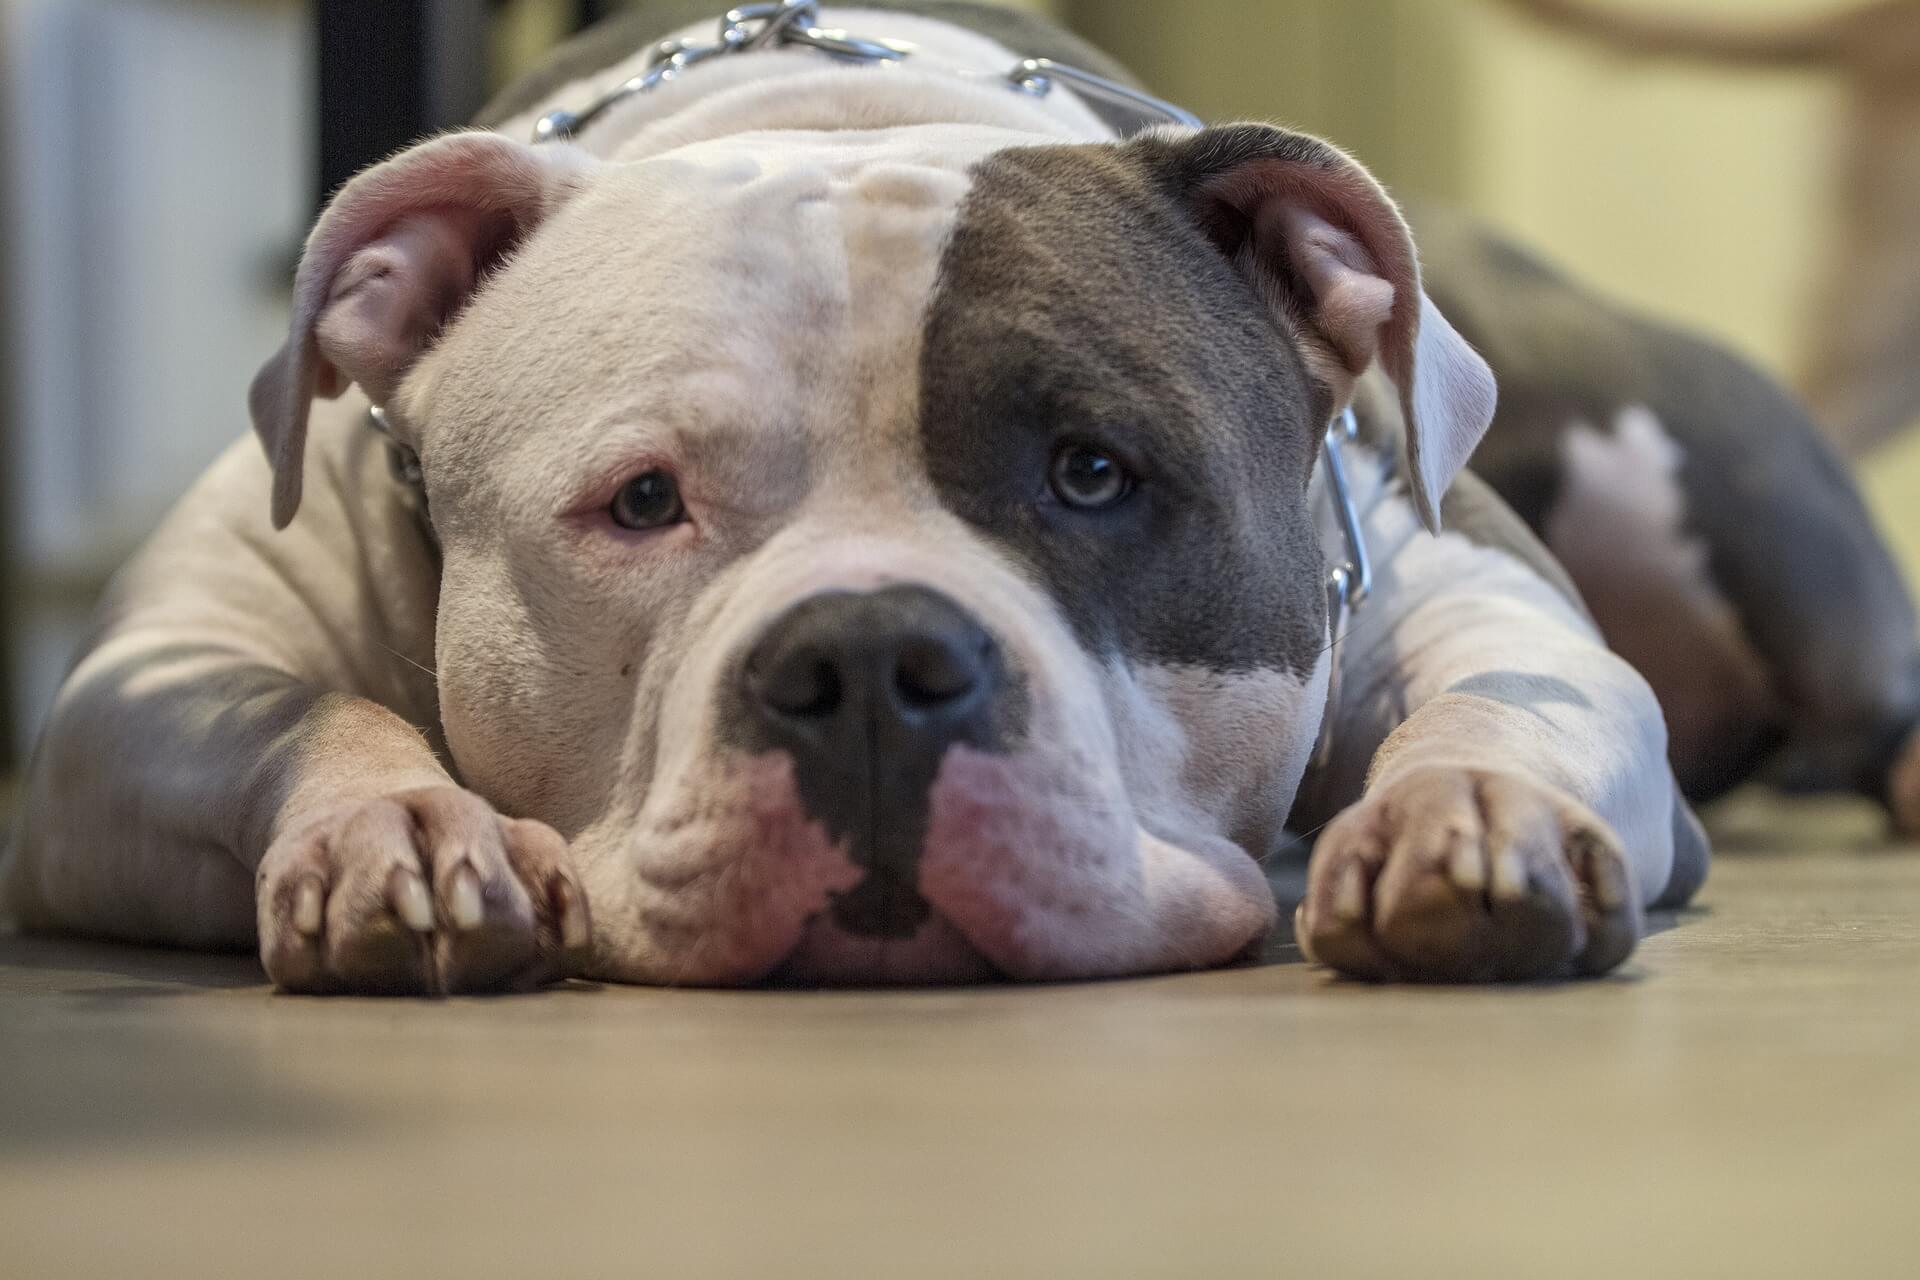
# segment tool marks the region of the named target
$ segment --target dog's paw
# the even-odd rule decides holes
[[[1378,981],[1460,982],[1531,979],[1606,972],[1628,957],[1642,932],[1641,898],[1616,838],[1603,820],[1564,794],[1520,776],[1480,770],[1436,767],[1413,770],[1378,787],[1334,820],[1319,839],[1310,863],[1308,892],[1296,915],[1296,937],[1307,956],[1351,976]]]
[[[567,864],[567,845],[551,828],[536,822],[502,818],[481,797],[452,786],[421,788],[341,807],[277,839],[260,863],[256,885],[260,953],[270,979],[285,990],[314,993],[442,994],[531,987],[579,971],[592,936],[585,897]]]
[[[1910,732],[1901,746],[1889,771],[1886,784],[1887,802],[1896,834],[1907,841],[1920,840],[1920,727]]]

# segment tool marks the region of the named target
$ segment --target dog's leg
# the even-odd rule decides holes
[[[1342,646],[1347,691],[1335,719],[1336,742],[1350,772],[1366,759],[1364,793],[1319,836],[1296,926],[1304,951],[1336,969],[1363,978],[1456,981],[1529,978],[1605,972],[1625,960],[1641,933],[1644,907],[1661,897],[1674,873],[1676,834],[1695,831],[1679,804],[1665,758],[1665,727],[1651,690],[1630,666],[1606,650],[1581,610],[1516,556],[1457,534],[1414,536],[1404,502],[1388,503],[1399,543],[1381,570],[1375,594]]]
[[[452,781],[421,728],[433,722],[431,554],[392,496],[377,450],[338,430],[325,433],[329,458],[307,519],[279,536],[266,531],[266,468],[251,442],[228,454],[117,581],[103,606],[101,631],[64,686],[31,769],[21,838],[5,877],[8,905],[26,924],[177,945],[258,946],[270,976],[287,989],[440,991],[525,984],[568,969],[588,937],[585,903],[559,837],[543,825],[506,819]]]

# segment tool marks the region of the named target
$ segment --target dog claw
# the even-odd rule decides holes
[[[1497,898],[1510,901],[1518,901],[1527,894],[1528,879],[1524,860],[1519,851],[1510,847],[1495,851],[1492,862],[1492,893]]]
[[[311,937],[320,934],[323,918],[323,897],[321,885],[318,879],[310,876],[302,880],[295,892],[292,911],[292,923],[295,930],[301,934]]]
[[[432,902],[424,881],[419,874],[409,869],[401,868],[393,873],[389,894],[394,911],[406,927],[417,933],[430,933],[434,927]]]
[[[1608,858],[1594,857],[1589,859],[1591,892],[1595,901],[1600,908],[1609,912],[1618,910],[1626,904],[1628,897],[1628,887],[1623,867]]]
[[[471,865],[463,864],[454,871],[448,895],[448,908],[451,921],[455,928],[462,931],[470,931],[479,927],[484,921],[484,905],[479,878]]]
[[[1478,892],[1484,889],[1486,884],[1486,870],[1479,847],[1473,841],[1461,839],[1455,845],[1449,859],[1448,868],[1450,877],[1456,886],[1469,892]]]
[[[1349,863],[1340,870],[1332,904],[1333,912],[1339,919],[1350,922],[1357,922],[1365,918],[1366,910],[1366,887],[1360,866],[1356,863]]]
[[[568,950],[577,950],[585,947],[590,943],[591,929],[585,907],[578,892],[571,883],[562,879],[557,886],[555,893],[562,946]]]

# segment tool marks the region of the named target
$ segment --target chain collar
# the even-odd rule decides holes
[[[428,510],[423,468],[417,451],[397,434],[384,407],[372,404],[367,411],[367,426],[381,437],[386,447],[389,469],[429,542],[437,548],[438,542]]]
[[[729,10],[719,21],[717,39],[708,43],[672,39],[653,46],[642,71],[578,111],[558,109],[541,116],[534,128],[534,142],[572,139],[612,107],[681,77],[692,68],[715,58],[769,49],[806,47],[843,62],[874,66],[895,65],[910,61],[917,49],[908,42],[855,36],[844,30],[819,27],[818,0],[773,0]],[[1001,75],[956,70],[955,74],[986,80],[1039,99],[1048,96],[1057,82],[1065,82],[1085,97],[1139,112],[1147,120],[1200,128],[1204,123],[1189,111],[1144,92],[1077,67],[1044,58],[1025,58]]]
[[[1340,527],[1347,557],[1329,570],[1327,582],[1329,633],[1329,669],[1327,703],[1312,758],[1314,767],[1324,767],[1332,758],[1334,742],[1333,726],[1338,712],[1342,687],[1341,668],[1341,644],[1358,609],[1370,597],[1373,581],[1369,553],[1345,467],[1343,444],[1358,439],[1358,423],[1354,410],[1349,406],[1327,426],[1322,443],[1328,494]]]

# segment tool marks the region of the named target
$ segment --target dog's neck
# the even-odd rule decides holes
[[[889,65],[849,64],[805,48],[766,49],[705,61],[655,89],[615,103],[572,141],[606,159],[636,160],[700,142],[742,134],[779,131],[872,130],[934,124],[973,124],[1033,135],[1036,141],[1087,141],[1113,137],[1113,132],[1078,96],[1061,89],[1038,98],[1008,85],[1004,73],[1025,54],[949,23],[905,13],[857,8],[824,9],[821,21],[864,37],[903,41],[915,47],[910,61]],[[529,138],[539,117],[553,108],[585,109],[645,69],[651,45],[621,62],[560,89],[535,108],[501,123],[501,132]],[[712,21],[685,27],[671,37],[698,42],[713,38]]]

